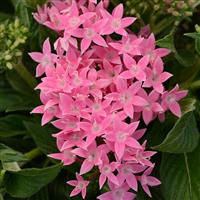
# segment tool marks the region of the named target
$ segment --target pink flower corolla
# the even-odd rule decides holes
[[[52,54],[51,51],[51,47],[48,37],[43,44],[43,53],[35,52],[33,52],[29,54],[33,60],[39,63],[37,67],[36,74],[37,77],[43,75],[44,71],[45,73],[46,68],[53,67],[56,62],[57,56],[56,54]]]
[[[128,87],[127,81],[125,80],[119,79],[116,86],[117,87],[117,91],[115,92],[113,92],[107,95],[106,98],[111,98],[115,101],[114,102],[112,106],[112,110],[118,110],[123,108],[125,113],[131,118],[133,118],[134,112],[134,106],[143,106],[147,104],[146,100],[141,97],[137,95],[137,93],[141,87],[141,82],[137,81],[138,82],[135,82]]]
[[[48,155],[52,158],[60,160],[65,165],[70,165],[76,162],[80,164],[80,171],[77,175],[77,181],[69,181],[68,183],[75,187],[71,194],[72,197],[82,192],[82,197],[86,198],[86,189],[89,183],[79,175],[87,176],[93,182],[92,178],[98,179],[100,188],[108,184],[111,191],[99,196],[99,200],[131,200],[135,198],[139,182],[145,191],[150,196],[149,186],[155,186],[161,183],[150,174],[154,167],[151,158],[156,152],[147,150],[146,141],[142,144],[140,140],[144,135],[146,130],[143,124],[147,125],[158,116],[160,120],[168,110],[178,117],[181,117],[181,110],[178,102],[187,95],[187,91],[180,91],[178,85],[170,91],[166,90],[165,83],[172,75],[164,70],[164,65],[162,58],[168,54],[170,50],[163,48],[156,48],[155,38],[153,34],[134,34],[128,28],[136,19],[128,16],[123,19],[123,4],[118,5],[111,14],[107,11],[108,1],[84,0],[70,0],[66,1],[52,0],[42,8],[34,15],[37,21],[55,31],[58,35],[52,49],[48,38],[44,41],[42,53],[34,52],[29,55],[38,63],[36,71],[36,76],[43,76],[37,88],[42,92],[40,96],[42,105],[35,108],[32,112],[42,114],[42,126],[50,122],[61,131],[53,135],[57,142],[58,152]],[[113,33],[118,35],[122,39],[114,40]]]
[[[101,13],[104,19],[108,19],[108,22],[104,29],[101,32],[102,34],[107,35],[112,34],[114,32],[120,35],[122,35],[126,36],[127,34],[125,28],[131,25],[136,19],[137,18],[132,17],[128,17],[122,18],[124,13],[124,11],[123,4],[120,4],[113,10],[112,15],[106,10],[102,10],[102,12]]]
[[[129,69],[120,74],[121,79],[122,78],[127,79],[135,78],[140,81],[144,81],[146,80],[146,76],[145,69],[147,66],[149,62],[149,57],[147,56],[142,57],[136,64],[136,62],[131,56],[127,55],[124,56],[124,60],[125,66]]]
[[[148,176],[152,173],[153,167],[149,167],[149,168],[145,170],[145,171],[141,177],[138,177],[138,178],[141,183],[142,187],[147,194],[151,197],[152,197],[151,193],[148,186],[156,186],[161,184],[161,183],[157,178],[150,176]]]
[[[76,176],[77,180],[72,180],[67,182],[67,184],[68,184],[75,187],[72,191],[70,195],[70,197],[76,196],[76,195],[80,193],[82,194],[82,198],[85,199],[87,191],[87,186],[89,185],[89,181],[85,181],[79,174],[76,174]]]
[[[163,72],[164,67],[163,66],[163,62],[158,56],[154,61],[152,66],[152,70],[151,68],[146,68],[146,70],[147,80],[144,82],[143,87],[153,87],[155,91],[159,93],[163,93],[164,89],[163,83],[167,80],[173,75],[168,72]]]
[[[169,91],[164,92],[162,96],[162,104],[161,104],[164,110],[165,110],[169,109],[172,113],[178,117],[181,117],[181,109],[179,103],[178,105],[178,101],[179,101],[187,95],[188,91],[184,90],[179,90],[179,86],[177,84],[172,90],[168,92]]]

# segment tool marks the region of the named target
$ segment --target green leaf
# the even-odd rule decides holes
[[[44,127],[40,127],[42,126],[36,123],[30,122],[24,122],[25,126],[33,138],[38,148],[39,146],[40,150],[46,154],[52,153],[57,151],[55,139],[51,136],[54,133],[52,129],[46,126]]]
[[[30,88],[28,84],[26,84],[26,83],[17,73],[15,70],[10,70],[6,71],[6,77],[10,85],[11,85],[13,89],[20,93],[31,97],[35,97],[36,99],[36,94],[31,87]]]
[[[16,172],[6,172],[5,175],[4,181],[6,190],[12,197],[21,198],[26,198],[30,197],[36,193],[43,187],[53,181],[61,170],[63,165],[59,164],[53,166],[41,169],[33,168],[24,169],[20,171]]]
[[[0,160],[5,163],[6,162],[10,163],[11,162],[26,161],[27,161],[27,158],[21,153],[17,151],[16,151],[9,147],[5,145],[0,143]]]
[[[198,146],[194,152],[186,154],[180,154],[176,155],[172,154],[164,154],[162,158],[161,166],[160,170],[160,174],[162,185],[161,185],[164,196],[166,200],[199,200],[200,194],[200,173],[199,169],[200,163],[200,145],[198,145]]]
[[[195,39],[195,48],[198,54],[200,54],[200,33],[195,32],[193,33],[188,33],[184,34],[184,35],[189,37]]]
[[[175,125],[172,129],[168,134],[164,141],[159,145],[152,147],[152,148],[163,152],[176,153],[184,153],[191,152],[195,149],[198,144],[199,138],[199,132],[197,128],[196,121],[193,112],[189,112],[185,114],[178,120],[177,121]]]
[[[48,189],[49,188],[45,187],[43,188],[37,193],[31,197],[26,200],[49,200],[49,196]]]
[[[195,32],[193,33],[188,33],[184,34],[184,35],[194,39],[196,39],[200,38],[200,33]]]
[[[26,128],[24,127],[23,120],[28,120],[28,117],[21,115],[17,115],[11,114],[0,118],[0,136],[3,137],[8,137],[13,136],[26,134],[27,132]]]
[[[4,111],[8,108],[14,104],[17,104],[23,102],[22,98],[17,94],[16,94],[11,90],[1,90],[0,88],[0,111]]]
[[[174,42],[174,38],[173,34],[170,34],[168,35],[163,38],[156,41],[156,44],[160,47],[167,48],[173,51],[172,52],[176,51],[175,50]]]
[[[175,53],[175,57],[179,63],[185,67],[189,67],[195,64],[196,60],[196,55],[192,52],[188,50],[179,50],[179,51]]]

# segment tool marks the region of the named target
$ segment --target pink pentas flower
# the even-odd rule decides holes
[[[123,108],[125,113],[131,118],[133,118],[134,112],[134,106],[142,106],[147,104],[146,100],[139,96],[137,94],[141,86],[141,84],[139,81],[134,83],[130,86],[128,87],[127,81],[125,80],[119,79],[116,84],[117,92],[114,92],[107,95],[106,98],[111,98],[115,101],[112,106],[113,111],[116,110]]]
[[[120,74],[120,77],[124,79],[128,79],[135,78],[140,81],[144,81],[146,80],[146,76],[145,69],[147,66],[149,62],[149,57],[147,56],[142,57],[136,64],[136,62],[132,57],[128,55],[124,55],[124,65],[129,69]]]
[[[114,142],[115,152],[118,158],[118,159],[122,159],[123,156],[125,151],[125,147],[127,146],[131,147],[135,149],[140,149],[142,148],[138,142],[132,136],[132,135],[137,128],[139,124],[139,122],[134,122],[130,124],[124,123],[125,122],[121,122],[121,120],[116,118],[114,123],[113,125],[113,129],[111,133],[106,134],[105,138],[109,141]]]
[[[36,88],[40,90],[41,105],[35,108],[32,112],[42,114],[42,126],[50,122],[60,131],[51,135],[56,139],[58,152],[48,155],[52,158],[59,160],[65,165],[70,165],[77,162],[80,167],[80,174],[76,174],[77,180],[67,182],[74,187],[71,196],[82,193],[82,197],[86,198],[86,192],[89,182],[84,180],[80,175],[90,176],[91,181],[98,176],[100,189],[107,183],[111,191],[99,196],[98,200],[131,200],[135,198],[138,187],[138,182],[140,182],[145,192],[150,196],[149,186],[155,186],[161,183],[150,175],[154,167],[151,158],[156,152],[148,150],[146,146],[147,140],[142,145],[140,141],[147,129],[145,126],[158,117],[164,119],[165,113],[169,110],[176,116],[181,117],[181,110],[178,102],[187,95],[187,91],[179,89],[178,85],[170,91],[165,90],[165,83],[172,75],[164,70],[164,64],[161,58],[168,54],[170,50],[163,48],[157,48],[154,34],[150,34],[150,30],[143,30],[137,35],[127,29],[136,19],[132,17],[123,17],[123,5],[119,3],[110,14],[107,8],[109,1],[83,0],[69,0],[65,1],[51,0],[34,15],[37,21],[55,31],[57,35],[57,39],[52,49],[48,38],[44,41],[42,53],[34,52],[29,55],[38,63],[36,71],[38,77],[44,75]],[[123,36],[118,40],[114,40],[113,33]]]
[[[159,93],[163,93],[164,89],[163,83],[167,80],[173,75],[168,72],[163,72],[163,61],[158,57],[154,60],[152,68],[153,69],[147,68],[146,69],[147,80],[144,82],[143,87],[153,87],[155,91]]]
[[[120,4],[113,10],[112,15],[106,10],[102,10],[101,13],[104,19],[108,19],[108,22],[104,29],[100,32],[103,34],[108,35],[113,33],[114,32],[120,35],[122,35],[126,36],[127,34],[125,28],[131,25],[136,19],[137,18],[132,17],[128,17],[122,18],[124,13],[123,4]]]
[[[43,44],[43,53],[35,52],[33,52],[29,54],[33,60],[34,60],[39,63],[36,70],[36,75],[37,77],[43,75],[43,72],[44,74],[46,68],[50,67],[54,67],[54,65],[56,62],[57,56],[56,54],[52,54],[51,51],[51,47],[48,37]]]
[[[151,193],[148,186],[156,186],[161,184],[161,182],[156,178],[152,176],[149,176],[151,173],[153,169],[153,167],[148,167],[150,168],[146,169],[142,176],[138,178],[141,183],[142,187],[147,194],[151,197],[152,197]]]
[[[121,164],[118,168],[118,173],[119,171],[118,178],[119,182],[120,180],[120,186],[121,184],[122,186],[125,181],[129,187],[135,191],[139,190],[138,189],[138,184],[135,174],[139,173],[144,171],[144,166],[137,164],[127,163],[123,163],[125,164]]]
[[[85,158],[81,166],[80,173],[81,175],[86,173],[92,170],[93,167],[98,165],[102,164],[102,159],[101,159],[103,152],[103,146],[105,149],[105,146],[104,145],[100,146],[97,147],[96,143],[94,141],[94,143],[87,147],[87,150],[79,148],[74,149],[72,152],[76,155],[82,158]]]
[[[102,188],[105,183],[107,179],[114,184],[119,186],[119,182],[117,178],[114,174],[113,172],[116,170],[118,164],[116,162],[108,163],[104,161],[102,165],[99,166],[100,173],[99,182],[100,189]]]
[[[114,48],[114,49],[118,50],[119,54],[125,55],[128,54],[133,55],[131,56],[141,55],[141,48],[140,46],[142,42],[145,39],[140,37],[138,39],[137,36],[129,34],[127,36],[123,36],[121,41],[115,42],[111,42],[108,44]]]
[[[161,104],[164,110],[165,110],[169,109],[172,113],[178,117],[182,116],[181,115],[181,109],[179,103],[178,105],[178,101],[179,101],[185,97],[187,95],[188,91],[184,90],[180,91],[178,85],[176,85],[171,91],[167,92],[167,91],[163,93],[162,98],[162,102]]]
[[[89,23],[90,24],[85,24],[83,29],[80,28],[75,31],[74,30],[73,36],[75,36],[79,38],[83,38],[81,42],[81,53],[83,54],[89,47],[91,43],[92,42],[93,42],[98,45],[102,46],[107,47],[107,44],[103,37],[101,36],[100,31],[105,25],[107,22],[107,20],[101,19],[93,24]]]
[[[75,187],[72,191],[70,195],[70,197],[76,196],[76,195],[80,193],[82,194],[82,198],[85,199],[87,190],[87,186],[89,185],[89,181],[85,181],[77,172],[76,175],[77,180],[72,180],[67,182],[67,184],[68,184]]]
[[[153,119],[155,114],[156,116],[157,112],[158,114],[163,112],[164,111],[162,106],[158,103],[160,95],[160,94],[155,91],[150,92],[149,95],[147,94],[145,90],[141,89],[138,93],[145,99],[146,99],[148,103],[142,108],[142,116],[145,123],[147,126]]]
[[[156,42],[154,34],[152,32],[148,38],[143,40],[143,44],[141,45],[141,49],[142,55],[146,55],[150,56],[150,60],[152,64],[157,57],[161,58],[164,57],[170,53],[170,50],[165,48],[156,48]]]

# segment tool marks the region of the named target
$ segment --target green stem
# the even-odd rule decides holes
[[[26,157],[30,160],[32,160],[36,158],[41,155],[42,155],[42,153],[39,148],[36,148],[32,150],[31,151],[24,154],[25,156]]]
[[[17,63],[14,67],[17,72],[26,83],[33,89],[36,87],[37,83],[36,79],[33,77],[33,76],[27,69],[20,60],[18,63],[18,65]]]
[[[3,185],[3,181],[6,170],[2,169],[0,172],[0,186],[2,186]]]

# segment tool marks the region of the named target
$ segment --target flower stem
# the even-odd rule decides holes
[[[36,158],[41,155],[42,155],[42,153],[39,148],[36,148],[32,150],[31,151],[24,154],[25,156],[26,157],[30,160],[32,160]]]

